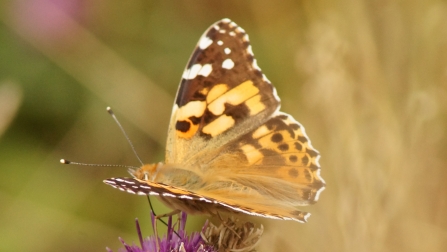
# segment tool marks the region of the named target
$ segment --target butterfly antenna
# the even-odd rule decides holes
[[[139,156],[136,151],[135,148],[127,134],[119,121],[114,113],[110,107],[107,107],[107,111],[112,117],[120,129],[131,147],[134,154],[142,166],[144,164]]]
[[[64,164],[68,164],[84,166],[104,167],[119,167],[131,169],[138,169],[138,167],[122,165],[112,164],[92,164],[86,163],[74,162],[64,159],[60,159],[60,163]]]
[[[131,147],[134,154],[138,160],[141,164],[141,165],[145,165],[144,164],[138,154],[137,154],[136,150],[129,137],[125,131],[121,124],[114,113],[110,107],[107,107],[107,111],[112,117],[120,129]],[[147,195],[148,200],[152,213],[156,216],[155,212],[150,199],[149,195]],[[160,221],[165,225],[168,226],[168,224],[163,220],[159,218],[156,218]],[[180,238],[179,234],[175,231],[173,232]],[[126,167],[130,168],[127,166],[120,166],[122,167]],[[129,167],[132,168],[136,168],[134,167]],[[109,166],[113,166],[115,165],[111,165]],[[119,166],[121,165],[117,165],[115,166]]]
[[[104,167],[121,167],[134,169],[138,169],[138,167],[121,165],[109,164],[92,164],[86,163],[74,162],[64,159],[60,159],[60,163],[64,164],[68,164],[84,166]],[[147,196],[150,208],[155,217],[156,216],[157,216],[155,212],[149,196],[148,194]],[[156,219],[158,220],[168,227],[168,225],[163,219],[159,218]],[[180,238],[179,234],[174,230],[174,233]]]

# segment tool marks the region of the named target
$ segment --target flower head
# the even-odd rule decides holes
[[[218,226],[214,225],[206,220],[201,232],[192,232],[189,236],[185,230],[187,217],[187,213],[181,212],[178,225],[174,225],[172,221],[172,216],[168,217],[167,232],[162,238],[157,235],[143,239],[138,220],[136,218],[136,226],[140,244],[138,245],[134,244],[130,245],[125,242],[122,238],[119,238],[124,247],[119,250],[119,252],[151,252],[155,251],[164,252],[206,252],[229,251],[236,251],[241,252],[256,251],[254,249],[259,242],[263,232],[263,225],[259,228],[255,228],[254,224],[250,222],[240,223],[233,218],[229,218]],[[155,216],[151,213],[152,226],[155,234],[156,230],[155,226],[156,220]],[[106,249],[110,252],[113,252],[108,248]],[[176,231],[175,226],[178,226]]]
[[[155,251],[166,252],[213,252],[217,251],[213,246],[205,244],[205,242],[202,238],[199,232],[194,232],[188,235],[185,230],[187,215],[183,211],[179,221],[179,225],[173,225],[171,215],[168,219],[168,228],[167,233],[163,237],[159,237],[156,235],[143,239],[138,220],[136,218],[136,226],[140,244],[138,245],[134,244],[130,245],[125,242],[122,238],[119,238],[124,247],[119,250],[119,252],[151,252]],[[155,234],[156,234],[155,226],[156,220],[155,216],[151,213],[152,226]],[[113,252],[108,248],[106,249],[110,252]],[[176,231],[174,226],[178,226]]]
[[[239,220],[232,217],[224,221],[218,226],[213,225],[207,221],[202,232],[202,237],[206,242],[208,244],[213,244],[214,247],[219,249],[219,251],[234,251],[241,252],[256,251],[255,248],[258,244],[260,240],[263,233],[263,228],[262,224],[259,228],[256,228],[254,224],[250,222],[239,223]]]

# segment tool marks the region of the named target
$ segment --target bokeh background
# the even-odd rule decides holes
[[[133,218],[139,217],[145,236],[151,233],[146,199],[121,192],[103,184],[101,180],[114,176],[128,176],[125,168],[65,166],[58,163],[60,158],[89,163],[139,165],[120,131],[105,110],[107,105],[113,108],[145,162],[163,161],[166,130],[173,100],[184,66],[200,36],[210,24],[225,17],[232,19],[248,32],[259,65],[276,87],[282,100],[282,110],[291,114],[304,125],[314,145],[321,153],[322,174],[328,185],[317,205],[304,208],[313,213],[308,224],[251,218],[255,222],[264,224],[266,230],[259,251],[444,251],[447,246],[447,6],[445,1],[429,0],[389,1],[385,0],[249,1],[163,1],[7,0],[0,3],[0,251],[105,251],[106,246],[116,250],[120,247],[119,235],[128,242],[137,241]],[[190,218],[189,229],[198,230],[203,218]],[[156,204],[157,212],[167,212],[163,206]]]

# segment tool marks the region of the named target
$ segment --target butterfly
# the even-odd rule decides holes
[[[315,203],[326,184],[320,175],[319,154],[312,146],[303,126],[291,116],[280,111],[280,100],[275,89],[258,66],[247,35],[243,29],[229,19],[222,19],[209,27],[200,39],[184,71],[174,103],[168,131],[165,162],[145,165],[138,169],[129,169],[132,178],[112,178],[104,180],[105,183],[126,192],[141,195],[156,195],[170,208],[193,214],[216,214],[220,211],[241,212],[246,214],[276,219],[293,220],[305,223],[310,214],[296,208]]]

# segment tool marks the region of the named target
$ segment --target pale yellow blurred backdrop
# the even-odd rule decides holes
[[[168,121],[174,96],[184,67],[198,39],[209,25],[225,17],[232,19],[247,31],[260,67],[276,87],[282,100],[282,110],[291,114],[305,126],[314,146],[321,154],[322,175],[328,184],[317,205],[303,208],[313,213],[307,224],[251,218],[252,222],[263,223],[266,230],[259,251],[445,251],[447,244],[447,110],[447,3],[443,1],[356,1],[342,0],[292,1],[205,1],[201,0],[155,1],[10,0],[0,2],[0,251],[105,251],[106,245],[115,250],[120,247],[118,235],[130,242],[137,241],[133,218],[141,219],[143,234],[151,234],[146,198],[123,193],[103,184],[101,180],[114,176],[128,176],[125,168],[63,166],[58,163],[60,158],[91,163],[139,165],[120,131],[105,110],[106,106],[112,106],[145,162],[162,161]],[[197,230],[204,219],[190,218],[189,228]],[[156,208],[160,213],[167,210],[157,203]]]

